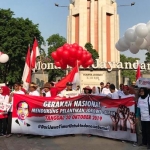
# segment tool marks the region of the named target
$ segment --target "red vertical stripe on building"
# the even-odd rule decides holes
[[[75,43],[79,44],[79,14],[78,14],[74,16],[75,18]]]
[[[110,19],[111,15],[107,13],[106,16],[106,43],[107,57],[107,62],[111,61],[111,30]]]
[[[91,15],[90,8],[91,10],[90,6],[91,2],[89,1],[87,1],[87,42],[90,42],[90,37],[91,39],[90,35],[90,31],[91,25],[90,26],[91,19]]]
[[[94,46],[95,44],[94,48],[98,51],[98,1],[94,1],[94,39],[95,41]]]

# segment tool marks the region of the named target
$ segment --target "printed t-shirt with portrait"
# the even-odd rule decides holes
[[[25,93],[23,91],[19,90],[20,91],[14,91],[10,94],[14,93],[12,94],[20,94],[24,95]],[[10,111],[11,113],[13,110],[13,106],[12,108],[13,104],[13,101],[14,97],[12,97],[12,102],[10,102],[12,105]]]

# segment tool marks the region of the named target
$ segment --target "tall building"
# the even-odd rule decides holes
[[[69,14],[67,20],[67,42],[71,44],[73,43],[77,43],[81,46],[84,47],[84,46],[88,41],[92,44],[94,49],[96,49],[99,54],[99,60],[96,62],[103,65],[104,63],[105,67],[103,70],[98,64],[97,68],[91,71],[92,70],[85,69],[87,70],[81,70],[80,68],[80,82],[81,88],[82,88],[87,85],[91,86],[99,86],[100,81],[105,83],[108,82],[116,84],[118,86],[120,82],[120,71],[116,68],[115,70],[115,68],[110,72],[107,71],[106,67],[110,69],[110,65],[108,65],[108,62],[114,62],[111,64],[115,64],[115,63],[120,61],[120,53],[115,48],[115,44],[119,38],[119,17],[117,13],[117,5],[115,1],[116,0],[71,0],[69,7]]]
[[[120,60],[120,54],[115,48],[115,44],[119,38],[119,17],[117,13],[117,5],[114,0],[72,0],[70,5],[69,8],[69,15],[67,21],[67,42],[70,43],[78,43],[79,45],[84,47],[84,45],[89,41],[98,52],[100,57],[99,56],[99,61],[106,62],[119,62]]]

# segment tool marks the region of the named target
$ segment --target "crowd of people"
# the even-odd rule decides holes
[[[12,91],[6,86],[4,86],[0,87],[0,101],[6,102],[12,104],[13,106],[13,98],[14,94],[26,94],[34,96],[51,97],[59,96],[60,97],[73,97],[81,94],[90,95],[106,96],[107,98],[114,99],[120,99],[130,97],[134,97],[136,103],[136,107],[135,111],[136,115],[136,128],[137,140],[137,144],[134,144],[134,146],[139,145],[137,146],[146,145],[149,150],[150,148],[150,106],[149,89],[142,87],[144,88],[138,88],[138,87],[134,85],[128,86],[129,85],[120,84],[120,85],[119,89],[116,89],[115,85],[108,82],[105,84],[101,82],[99,87],[95,86],[91,87],[87,86],[82,89],[81,89],[79,85],[74,89],[73,90],[73,85],[70,81],[66,83],[66,88],[62,91],[60,93],[53,82],[46,82],[42,88],[38,88],[36,84],[32,82],[29,86],[29,90],[27,91],[24,89],[20,83],[15,83]],[[12,114],[13,108],[12,106],[8,112],[7,112],[0,110],[0,136],[5,136],[8,138],[12,136],[11,130]],[[21,133],[16,136],[21,137]],[[46,136],[42,136],[43,138]]]

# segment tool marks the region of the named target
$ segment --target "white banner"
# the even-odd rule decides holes
[[[136,81],[136,85],[139,87],[143,87],[150,88],[150,78],[140,78]]]

